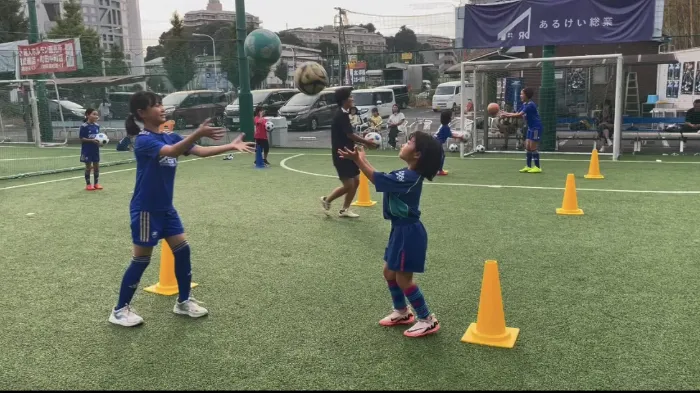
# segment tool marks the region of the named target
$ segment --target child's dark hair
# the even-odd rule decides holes
[[[442,125],[449,125],[449,124],[452,120],[452,111],[450,110],[445,110],[441,112],[440,121]]]
[[[84,115],[84,122],[87,122],[89,117],[92,113],[96,111],[95,109],[91,108],[87,108]]]
[[[410,138],[413,140],[416,152],[420,153],[415,170],[422,176],[431,181],[437,174],[440,168],[442,158],[441,145],[439,141],[428,133],[417,131],[412,134]]]
[[[526,87],[528,88],[524,88],[523,91],[527,99],[531,100],[534,96],[534,89],[530,87]]]
[[[350,108],[350,113],[354,112],[353,111],[357,114],[359,111],[357,107],[355,106],[354,106]]]
[[[144,122],[137,112],[140,110],[146,110],[157,105],[162,103],[161,97],[154,93],[149,91],[141,91],[133,94],[131,97],[129,106],[130,110],[130,113],[125,122],[125,127],[127,134],[132,136],[137,135],[142,131],[140,126],[135,122],[138,121]]]
[[[254,117],[259,115],[260,113],[264,111],[264,108],[261,106],[257,106],[254,111]]]

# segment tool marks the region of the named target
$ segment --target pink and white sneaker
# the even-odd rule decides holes
[[[418,322],[408,329],[409,330],[404,331],[404,335],[408,337],[421,337],[435,333],[440,329],[439,323],[433,313],[428,318],[424,319],[418,319]]]
[[[413,323],[415,319],[413,314],[408,307],[402,311],[397,310],[393,310],[393,312],[378,322],[380,325],[387,327],[401,325],[405,325]]]

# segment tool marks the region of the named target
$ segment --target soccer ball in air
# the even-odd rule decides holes
[[[459,151],[459,146],[457,144],[453,143],[449,145],[448,150],[451,152],[455,152]]]
[[[95,139],[99,141],[100,146],[103,146],[109,143],[109,139],[106,134],[102,133],[100,133],[95,136]]]
[[[486,150],[486,148],[482,145],[477,145],[475,151],[476,149],[476,152],[480,153],[484,153]]]
[[[274,130],[275,126],[273,122],[268,121],[267,123],[266,121],[265,127],[266,131],[270,132]]]
[[[315,95],[319,93],[328,86],[328,77],[325,68],[316,62],[307,62],[298,67],[295,73],[294,82],[298,89],[303,93],[309,95]]]
[[[277,62],[281,56],[281,42],[279,36],[270,30],[262,29],[256,29],[247,36],[244,43],[244,47],[245,55],[250,58],[259,63],[267,64],[271,65]]]
[[[380,134],[376,132],[368,132],[370,133],[366,134],[365,139],[373,142],[378,146],[380,146],[382,141],[382,138]]]
[[[487,108],[487,110],[490,116],[493,117],[497,116],[500,111],[500,108],[498,104],[496,103],[490,103]]]

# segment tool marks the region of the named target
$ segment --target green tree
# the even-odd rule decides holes
[[[109,59],[105,63],[105,71],[106,75],[111,76],[120,76],[129,75],[130,71],[128,66],[125,60],[125,55],[122,49],[117,45],[111,45],[111,49],[109,55]]]
[[[100,39],[98,33],[94,30],[85,26],[83,21],[82,10],[82,5],[80,0],[68,0],[63,4],[64,13],[58,20],[56,25],[52,30],[48,32],[48,38],[54,39],[67,38],[79,38],[80,42],[81,52],[84,68],[58,77],[67,77],[98,76],[102,75],[102,60],[103,52],[100,45]]]
[[[230,28],[230,38],[224,42],[221,54],[221,66],[222,72],[226,73],[226,77],[234,87],[240,87],[238,56],[236,40],[237,35],[235,25]],[[271,67],[267,64],[257,63],[251,59],[248,59],[250,75],[250,81],[251,89],[255,89],[261,85],[269,75]],[[253,30],[253,26],[248,26],[247,31],[249,33]]]
[[[196,76],[196,67],[193,55],[190,50],[190,45],[184,27],[184,22],[176,11],[171,18],[171,36],[165,42],[163,64],[167,75],[175,90],[182,90]]]
[[[400,52],[411,52],[420,49],[420,46],[417,40],[417,37],[414,31],[404,25],[399,30],[395,35],[393,42],[394,50]]]
[[[304,42],[300,39],[294,34],[289,32],[283,31],[278,33],[277,33],[279,37],[281,42],[284,44],[298,46],[304,46]]]
[[[289,74],[288,64],[284,61],[282,59],[276,67],[275,72],[275,76],[281,80],[284,87],[285,86],[286,87]]]
[[[262,83],[266,80],[270,73],[271,66],[267,64],[259,63],[250,58],[248,59],[249,65],[251,82],[250,80],[251,89],[257,89],[262,87]]]
[[[0,3],[0,43],[24,40],[28,38],[29,26],[28,18],[26,18],[21,0],[2,0]]]
[[[338,45],[331,42],[325,41],[324,41],[317,45],[317,49],[321,50],[323,56],[330,55],[337,55],[338,53]]]

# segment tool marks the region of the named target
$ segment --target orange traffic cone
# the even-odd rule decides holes
[[[578,207],[575,180],[574,174],[568,174],[567,177],[562,207],[556,209],[556,214],[563,215],[582,215],[584,214],[583,210]]]
[[[587,179],[604,179],[604,177],[600,172],[598,152],[596,149],[593,149],[589,167],[588,174],[584,176]]]
[[[358,199],[351,204],[354,206],[365,207],[369,207],[374,206],[377,202],[371,200],[369,184],[369,181],[365,174],[361,172],[360,177],[360,181],[358,191]]]
[[[156,284],[143,289],[148,292],[161,295],[170,296],[178,294],[179,292],[177,281],[175,275],[174,256],[172,251],[167,242],[164,239],[161,243],[161,258],[159,276],[159,282]],[[191,283],[192,288],[196,287],[199,284]]]
[[[492,260],[485,263],[477,318],[477,322],[470,325],[461,340],[461,342],[505,348],[513,348],[519,333],[520,328],[512,328],[506,327],[502,298],[499,275],[497,262]]]

